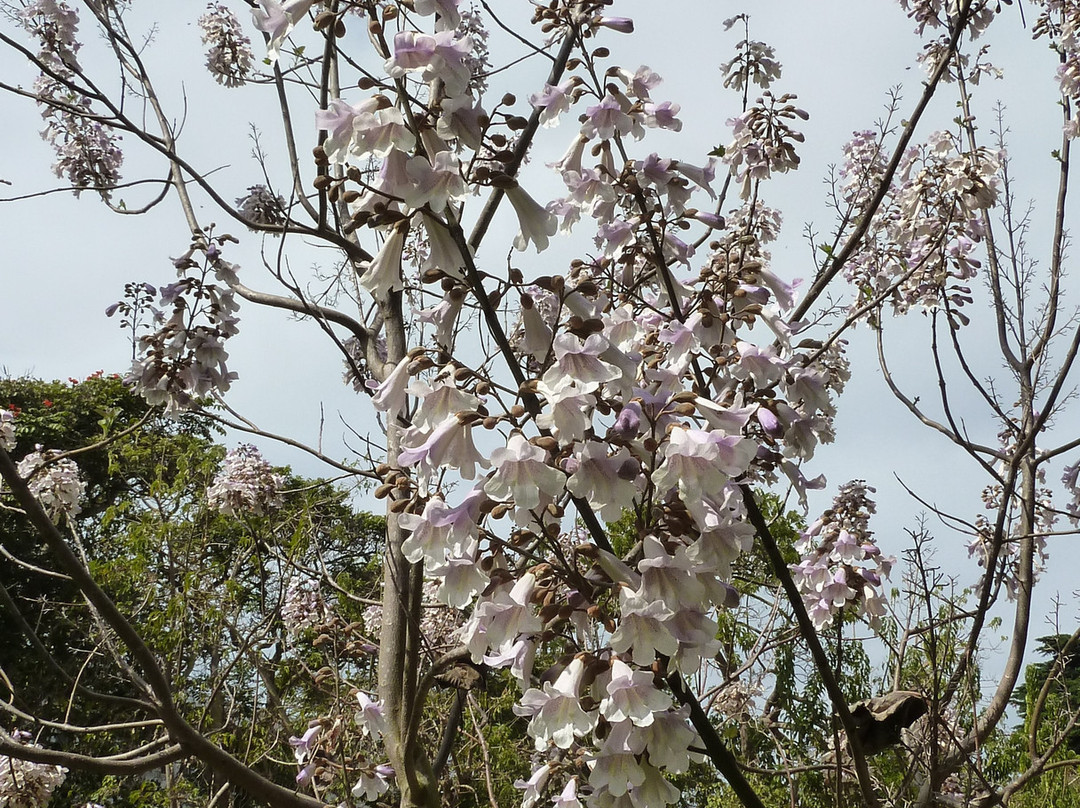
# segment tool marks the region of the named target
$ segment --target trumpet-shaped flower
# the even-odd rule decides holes
[[[613,723],[629,720],[636,726],[644,727],[652,725],[654,712],[667,710],[672,704],[671,697],[656,688],[653,682],[653,675],[651,671],[635,671],[620,659],[616,658],[612,664],[611,679],[607,686],[607,696],[600,702],[600,711],[604,718]]]
[[[612,456],[607,455],[607,444],[589,440],[577,450],[574,457],[578,465],[566,484],[567,489],[576,496],[587,499],[605,521],[612,522],[618,519],[624,509],[631,507],[638,492],[635,483],[640,471],[640,465],[623,446]]]
[[[549,239],[558,231],[558,221],[556,217],[537,202],[519,186],[516,185],[505,192],[517,215],[519,223],[519,234],[515,237],[514,248],[523,252],[531,241],[538,254],[549,246]]]
[[[534,108],[541,110],[539,121],[543,127],[553,127],[558,125],[560,114],[569,110],[571,98],[570,94],[576,83],[572,77],[558,85],[545,84],[544,88],[541,92],[530,95],[529,102]]]
[[[632,648],[632,661],[638,665],[649,665],[654,661],[656,652],[671,657],[678,651],[678,641],[665,624],[673,616],[673,612],[661,601],[648,602],[635,595],[628,595],[626,589],[620,593],[621,615],[618,627],[611,638],[610,645],[615,652],[622,654]]]
[[[402,258],[408,227],[408,220],[403,220],[392,228],[375,258],[369,263],[360,281],[360,285],[372,294],[376,300],[384,300],[391,292],[403,289],[404,285],[402,274]]]
[[[491,498],[502,501],[511,500],[521,509],[530,510],[536,508],[540,503],[542,493],[552,497],[556,496],[563,490],[565,477],[562,473],[548,465],[546,451],[530,443],[519,433],[515,432],[510,437],[505,447],[497,448],[492,452],[491,461],[496,470],[484,485],[484,490]]]
[[[426,474],[435,474],[440,467],[456,468],[464,479],[475,478],[477,464],[484,468],[488,467],[488,461],[477,449],[473,441],[471,425],[461,423],[457,416],[450,416],[420,441],[423,431],[416,427],[408,431],[403,438],[405,446],[399,454],[398,461],[404,467],[418,465]]]
[[[315,0],[287,0],[283,3],[276,0],[258,0],[263,9],[253,9],[252,14],[255,27],[268,35],[267,56],[272,62],[276,62],[280,55],[280,48],[286,38],[299,21],[306,15]]]
[[[448,553],[452,556],[470,555],[474,550],[480,506],[486,498],[481,488],[477,487],[472,490],[459,506],[451,507],[442,498],[432,497],[427,503],[422,514],[401,514],[397,516],[399,525],[412,533],[402,545],[402,551],[408,561],[416,563],[423,559],[432,564],[442,563]]]
[[[408,162],[405,170],[411,183],[400,189],[407,205],[414,208],[420,208],[427,204],[434,211],[442,211],[450,201],[461,201],[466,195],[466,186],[461,174],[458,158],[450,151],[441,151],[435,154],[432,163],[422,156],[412,156]]]
[[[518,716],[532,716],[527,730],[534,737],[537,750],[543,750],[549,741],[561,749],[569,749],[576,737],[583,737],[593,730],[597,719],[596,715],[588,713],[581,707],[580,693],[585,663],[579,658],[574,658],[553,683],[544,682],[542,689],[530,688],[522,697],[519,705],[515,705],[513,709]]]
[[[360,726],[365,736],[369,736],[377,743],[388,730],[387,720],[385,716],[383,702],[372,700],[364,691],[358,691],[356,695],[360,709],[356,717],[357,722]]]

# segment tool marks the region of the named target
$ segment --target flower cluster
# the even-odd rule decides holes
[[[924,309],[944,308],[954,327],[966,324],[969,318],[959,309],[972,300],[967,284],[982,264],[973,256],[983,237],[983,211],[997,203],[1002,155],[986,149],[964,150],[951,132],[934,132],[922,147],[912,147],[904,156],[883,203],[876,211],[862,246],[846,264],[845,275],[858,291],[856,307],[866,306],[873,313],[887,301],[898,314],[916,307]],[[858,219],[869,199],[864,189],[874,186],[883,170],[880,146],[872,133],[858,132],[845,149],[846,160],[840,171],[842,193]]]
[[[741,183],[741,197],[748,200],[755,181],[768,179],[774,173],[785,173],[798,167],[799,161],[794,144],[803,142],[804,136],[789,125],[789,121],[808,118],[808,113],[791,103],[797,97],[791,93],[775,97],[768,90],[752,106],[739,116],[728,121],[733,130],[734,140],[726,147],[724,159],[736,179]]]
[[[0,756],[0,804],[7,808],[36,808],[49,804],[53,793],[66,779],[67,769],[58,765],[41,764],[12,757]],[[12,732],[12,739],[22,744],[36,747],[38,745],[30,743],[30,734],[23,731]]]
[[[226,515],[240,517],[247,514],[262,515],[279,508],[283,502],[281,491],[285,479],[262,457],[257,448],[251,445],[242,445],[227,453],[221,469],[206,493],[208,506]]]
[[[11,452],[16,447],[15,430],[15,414],[12,410],[6,409],[0,409],[0,449]]]
[[[167,412],[172,413],[191,407],[197,397],[227,391],[236,375],[227,368],[225,342],[238,332],[238,304],[232,286],[237,283],[236,266],[222,259],[221,247],[231,236],[211,238],[199,233],[186,253],[173,261],[180,279],[159,289],[161,309],[173,309],[167,321],[163,313],[156,313],[157,330],[137,338],[137,347],[142,355],[133,364],[126,381],[152,405],[164,404]],[[203,257],[201,261],[194,260],[197,253]]]
[[[1074,526],[1080,526],[1080,460],[1072,465],[1065,468],[1062,477],[1062,481],[1072,498],[1070,502],[1066,504],[1065,510]]]
[[[242,33],[241,23],[228,7],[220,3],[208,3],[207,12],[198,19],[203,44],[208,46],[206,67],[217,82],[227,87],[236,87],[244,84],[253,67],[253,56],[250,39]]]
[[[274,194],[271,190],[264,185],[256,185],[248,188],[245,196],[236,199],[236,203],[242,216],[253,224],[275,227],[281,226],[285,221],[285,200],[279,195]]]
[[[720,70],[724,78],[724,86],[739,91],[743,91],[752,84],[766,90],[781,77],[782,67],[776,57],[775,48],[763,42],[750,40],[747,35],[736,45],[734,58],[720,65]],[[742,14],[723,21],[724,30],[729,30],[740,22],[746,29],[748,22],[748,15]]]
[[[64,0],[36,0],[20,11],[19,18],[24,28],[39,39],[40,49],[37,58],[50,72],[43,73],[35,80],[34,91],[39,100],[46,126],[41,135],[53,148],[58,158],[52,169],[58,178],[66,178],[76,195],[87,189],[97,191],[106,202],[120,179],[119,169],[123,159],[114,130],[105,125],[91,108],[91,99],[79,90],[77,53],[81,44],[77,41],[78,15]]]
[[[81,478],[78,466],[68,458],[52,459],[56,453],[52,451],[43,451],[40,445],[35,450],[22,459],[17,466],[18,473],[27,482],[28,488],[54,522],[58,522],[63,518],[71,519],[81,513],[81,505],[85,496],[86,484]]]
[[[875,510],[875,504],[868,496],[875,491],[859,479],[842,485],[831,509],[809,527],[796,547],[802,555],[799,563],[790,567],[793,579],[801,593],[810,617],[818,631],[828,626],[837,615],[850,605],[873,622],[885,614],[884,600],[880,590],[883,578],[887,578],[896,559],[883,556],[873,540],[868,518]]]
[[[1010,521],[1004,522],[1004,536],[997,531],[998,515],[1002,509],[1010,510],[1021,501],[1015,491],[1009,501],[1005,501],[1003,485],[996,483],[983,488],[982,495],[985,510],[992,514],[989,520],[985,514],[978,514],[974,520],[976,532],[967,545],[968,556],[976,559],[980,567],[994,575],[1001,574],[1009,600],[1015,600],[1020,590],[1021,539],[1019,528]],[[1039,466],[1035,473],[1036,484],[1033,535],[1034,551],[1031,574],[1034,581],[1038,580],[1048,561],[1047,536],[1053,530],[1058,514],[1052,503],[1052,491],[1046,484],[1046,471],[1044,466]],[[1016,432],[1006,425],[998,434],[1002,458],[1014,456],[1016,449]],[[1072,489],[1075,493],[1076,473],[1074,469],[1066,468],[1062,480],[1067,490]],[[998,474],[1005,478],[1009,471],[1007,463],[1001,459],[995,466]]]
[[[281,618],[287,632],[291,635],[299,635],[307,629],[323,624],[329,612],[329,608],[322,595],[321,588],[318,580],[293,575],[288,582],[281,609]]]

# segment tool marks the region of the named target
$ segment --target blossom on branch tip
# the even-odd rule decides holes
[[[209,3],[205,14],[198,19],[203,44],[209,46],[206,65],[209,71],[216,81],[226,87],[234,87],[243,85],[252,69],[254,59],[251,49],[250,39],[242,33],[241,23],[231,11],[223,3]]]

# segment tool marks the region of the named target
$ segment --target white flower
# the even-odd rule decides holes
[[[532,808],[539,800],[551,771],[551,764],[545,763],[534,772],[527,781],[518,779],[514,783],[514,788],[524,791],[521,808]]]
[[[542,691],[532,687],[523,695],[520,704],[513,707],[515,714],[523,716],[532,715],[528,730],[535,739],[536,749],[543,750],[549,740],[562,749],[569,749],[575,738],[584,736],[593,730],[597,719],[595,714],[585,713],[580,704],[580,690],[584,669],[583,661],[576,657],[559,676],[553,686],[550,682],[544,682]]]
[[[402,257],[409,225],[407,218],[393,226],[376,256],[367,266],[359,284],[377,300],[385,300],[391,292],[403,289],[404,285],[402,274]]]
[[[385,763],[369,769],[363,769],[359,772],[360,778],[350,791],[358,799],[362,798],[369,802],[373,802],[388,790],[389,786],[388,779],[394,776],[393,768]]]
[[[542,493],[554,497],[563,490],[565,477],[562,473],[548,465],[546,451],[528,442],[521,433],[515,432],[510,437],[506,446],[495,449],[492,453],[491,462],[496,471],[485,483],[484,490],[492,499],[513,501],[518,508],[528,510],[536,508],[540,503]]]
[[[6,808],[36,808],[49,805],[53,792],[65,781],[67,769],[58,765],[41,764],[4,755],[0,757],[0,804]],[[15,741],[34,748],[40,748],[37,744],[29,744],[30,734],[22,731],[15,731],[12,735]]]
[[[607,686],[607,696],[600,702],[600,711],[604,718],[613,723],[629,720],[636,726],[645,727],[653,723],[653,712],[668,710],[673,703],[670,696],[656,689],[653,683],[653,675],[651,671],[635,671],[623,661],[617,658],[612,662],[611,679]]]
[[[516,185],[505,192],[518,217],[519,223],[519,233],[513,241],[515,249],[523,252],[531,241],[535,247],[538,254],[548,247],[550,238],[558,231],[558,221],[556,217],[537,202],[520,186]]]
[[[388,730],[387,720],[384,714],[384,706],[382,700],[376,701],[371,700],[364,691],[358,691],[356,695],[360,708],[356,720],[361,727],[365,736],[369,735],[377,743]]]
[[[560,795],[552,800],[554,808],[581,808],[582,804],[577,797],[577,778],[571,778],[566,785]]]

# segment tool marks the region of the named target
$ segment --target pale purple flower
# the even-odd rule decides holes
[[[677,132],[681,131],[683,123],[677,116],[681,108],[680,105],[665,101],[659,104],[647,102],[643,105],[646,127],[665,129]]]
[[[407,559],[414,564],[424,558],[431,564],[442,563],[448,553],[453,556],[471,555],[475,548],[477,525],[481,506],[486,499],[482,488],[476,486],[459,505],[452,507],[439,497],[433,497],[426,503],[423,513],[419,515],[404,513],[397,516],[400,526],[412,532],[402,545],[402,551]]]
[[[317,742],[322,730],[321,724],[314,724],[307,729],[301,737],[293,736],[289,738],[289,745],[293,748],[293,752],[296,759],[297,763],[304,763],[309,760],[317,748]]]
[[[340,98],[330,100],[326,110],[315,110],[316,128],[327,132],[327,136],[321,145],[331,163],[343,163],[351,147],[354,130],[354,120],[361,114],[373,112],[378,107],[379,101],[377,97],[366,100],[356,107]]]
[[[617,133],[621,135],[628,135],[634,127],[634,122],[626,112],[618,99],[608,92],[599,103],[586,109],[586,120],[581,129],[581,134],[587,138],[598,137],[602,139],[610,139]]]
[[[484,468],[488,467],[488,461],[477,449],[473,441],[471,424],[462,424],[456,415],[451,415],[427,435],[418,426],[408,430],[403,437],[403,447],[398,456],[398,462],[404,467],[416,465],[426,474],[435,474],[440,467],[456,468],[464,479],[475,478],[477,464]]]
[[[521,808],[533,808],[540,799],[551,771],[551,764],[545,763],[536,769],[531,775],[527,781],[518,779],[514,783],[514,789],[524,790]]]
[[[369,736],[377,743],[389,730],[384,711],[383,700],[375,701],[362,691],[357,691],[356,695],[360,708],[356,716],[357,722],[360,726],[365,736]]]
[[[600,334],[591,334],[584,341],[572,334],[564,332],[556,336],[553,344],[556,361],[543,377],[544,381],[550,388],[564,380],[571,380],[578,385],[583,393],[595,390],[602,384],[618,379],[621,375],[619,369],[599,358],[609,347],[608,341]]]
[[[460,163],[457,157],[450,151],[440,151],[435,154],[432,164],[423,156],[411,156],[407,162],[406,171],[410,183],[401,189],[405,202],[409,207],[420,208],[427,204],[434,212],[441,212],[450,201],[461,201],[466,196],[466,186],[461,174]]]
[[[292,30],[307,13],[316,0],[287,0],[283,3],[276,0],[258,0],[263,9],[253,9],[252,14],[255,27],[269,36],[267,55],[271,62],[275,62],[279,59],[281,45]]]
[[[198,19],[203,44],[209,46],[206,65],[211,74],[218,83],[228,87],[243,86],[253,66],[253,58],[250,39],[242,33],[242,26],[237,17],[223,3],[209,3],[207,12]]]
[[[577,83],[573,77],[557,85],[546,84],[541,92],[530,95],[529,102],[534,108],[541,110],[539,121],[542,126],[551,128],[559,124],[559,115],[569,110],[571,99],[571,93]]]
[[[622,17],[600,17],[595,20],[596,25],[608,28],[619,33],[633,33],[634,29],[634,24],[632,18]]]
[[[393,44],[394,54],[383,66],[391,78],[400,78],[408,73],[419,72],[423,81],[442,80],[447,94],[452,97],[461,95],[468,87],[472,74],[468,61],[474,45],[470,36],[460,36],[454,30],[444,30],[432,35],[411,31],[402,31],[395,35]]]

